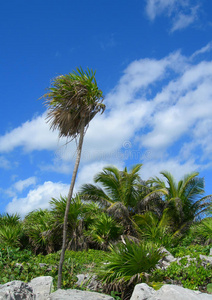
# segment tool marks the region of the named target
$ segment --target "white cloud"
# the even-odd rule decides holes
[[[59,183],[54,183],[50,181],[46,181],[43,185],[39,185],[34,189],[29,191],[26,197],[22,198],[20,198],[14,197],[11,202],[7,205],[6,210],[6,212],[11,213],[9,214],[18,213],[22,216],[23,216],[32,211],[32,210],[39,209],[39,208],[44,209],[49,208],[49,202],[53,196],[55,198],[60,197],[60,195],[65,196],[67,196],[69,188],[69,185],[58,182]]]
[[[175,178],[178,181],[187,174],[200,170],[200,166],[193,161],[192,159],[188,160],[184,163],[182,162],[177,158],[169,158],[171,159],[157,161],[153,160],[145,161],[145,162],[141,169],[140,174],[141,178],[145,180],[149,179],[151,177],[159,176],[161,172],[165,170],[166,171],[170,172]]]
[[[164,151],[175,142],[187,134],[192,140],[194,136],[194,129],[196,132],[196,124],[206,119],[211,121],[212,101],[212,88],[211,84],[212,76],[212,62],[200,62],[199,64],[187,66],[186,71],[180,76],[174,77],[156,96],[152,101],[154,103],[155,109],[149,118],[149,124],[151,128],[147,134],[141,136],[142,145],[148,148],[154,148],[160,151]],[[204,135],[200,137],[203,139]]]
[[[212,49],[212,42],[209,42],[207,45],[196,51],[191,55],[191,59],[192,59],[197,56],[201,54],[203,54],[207,52],[210,52]]]
[[[25,189],[32,185],[35,185],[36,183],[36,177],[30,177],[24,180],[20,180],[15,183],[14,184],[13,186],[15,190],[19,191],[17,192],[21,192]]]
[[[147,0],[146,8],[146,12],[148,17],[153,22],[155,18],[160,15],[165,15],[171,19],[172,21],[172,25],[171,32],[173,32],[177,30],[180,30],[187,27],[196,21],[198,18],[197,12],[198,12],[199,5],[194,5],[194,3],[198,3],[201,4],[196,0],[195,2],[190,0]]]
[[[190,14],[180,13],[174,18],[173,25],[171,29],[172,33],[173,32],[177,30],[180,30],[187,27],[191,24],[195,22],[198,18],[197,14],[198,10],[199,7],[197,5],[196,7],[192,7],[189,13]]]
[[[12,150],[17,147],[23,147],[25,151],[29,152],[35,150],[51,150],[56,149],[58,140],[57,137],[57,132],[53,132],[49,130],[49,126],[45,120],[46,115],[44,114],[24,123],[20,126],[7,133],[3,136],[0,136],[0,152],[8,152]]]
[[[169,14],[174,10],[176,9],[178,3],[179,3],[183,2],[179,0],[147,0],[146,10],[148,17],[152,20],[153,20],[157,17],[156,16],[161,14],[165,12],[168,14]]]

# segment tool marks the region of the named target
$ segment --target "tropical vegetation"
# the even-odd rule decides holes
[[[96,273],[102,284],[101,291],[115,295],[121,299],[129,299],[136,282],[146,282],[153,286],[160,286],[167,280],[185,287],[206,291],[206,286],[210,286],[212,278],[212,269],[209,265],[204,267],[200,264],[199,255],[208,255],[212,246],[211,195],[204,196],[204,180],[198,177],[198,172],[187,175],[178,183],[169,172],[161,172],[161,177],[153,177],[146,181],[141,179],[142,165],[138,164],[129,170],[125,168],[122,172],[113,166],[106,167],[94,177],[95,184],[87,184],[82,186],[78,194],[71,198],[67,218],[66,251],[64,257],[63,279],[60,284],[62,288],[75,288],[77,279],[76,275],[80,273]],[[1,258],[0,269],[0,284],[16,279],[28,281],[34,277],[45,275],[51,275],[54,279],[54,283],[58,282],[59,270],[63,241],[64,218],[67,206],[68,196],[58,198],[51,198],[49,204],[49,209],[40,209],[30,212],[22,219],[16,214],[6,214],[0,215],[0,254]],[[161,247],[164,247],[176,257],[188,255],[198,260],[189,264],[187,259],[182,259],[181,264],[173,263],[165,270],[157,270],[156,266],[162,256]]]

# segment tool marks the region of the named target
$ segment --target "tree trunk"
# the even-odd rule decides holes
[[[73,173],[70,187],[67,199],[66,209],[64,217],[63,232],[63,239],[62,248],[59,265],[58,270],[58,276],[57,289],[59,289],[61,288],[62,280],[62,270],[64,259],[66,247],[67,227],[68,215],[74,187],[75,182],[78,169],[80,161],[82,148],[83,141],[84,135],[84,122],[83,120],[81,126],[80,130],[80,134],[79,143],[77,149],[77,155],[76,159]]]

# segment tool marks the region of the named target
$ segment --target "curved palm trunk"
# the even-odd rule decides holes
[[[73,173],[70,187],[67,199],[66,209],[64,217],[63,232],[63,239],[62,248],[59,265],[58,270],[58,278],[57,289],[61,288],[62,278],[62,270],[64,259],[66,247],[67,227],[68,215],[74,187],[75,182],[78,169],[80,161],[82,148],[83,141],[84,135],[84,126],[85,122],[83,121],[81,125],[80,131],[80,135],[79,142],[77,149],[77,155],[75,163],[75,165]]]

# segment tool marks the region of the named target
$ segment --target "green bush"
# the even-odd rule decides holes
[[[9,248],[2,248],[0,251],[0,285],[10,281],[15,280],[19,280],[27,282],[31,280],[36,277],[43,276],[52,276],[54,280],[54,285],[56,286],[57,279],[58,273],[58,267],[60,256],[59,252],[47,255],[46,256],[42,255],[35,256],[31,251],[25,250],[20,251],[19,247],[15,249]],[[66,252],[63,270],[63,277],[62,288],[74,288],[77,280],[76,275],[80,273],[94,272],[96,267],[100,267],[105,256],[103,251],[91,250],[79,252],[70,251],[66,251]],[[39,263],[42,263],[46,265],[40,266]]]
[[[180,261],[180,265],[176,262],[171,263],[169,267],[165,270],[158,270],[154,271],[151,277],[151,280],[156,282],[167,281],[173,282],[173,280],[176,285],[177,284],[181,283],[185,289],[186,288],[187,288],[195,290],[202,289],[209,283],[211,282],[212,276],[212,268],[209,264],[205,269],[201,264],[201,263],[200,259],[196,259],[196,261],[192,261],[188,262],[187,258],[182,258]]]
[[[199,254],[205,255],[209,255],[210,249],[212,246],[212,245],[203,246],[196,244],[198,245],[180,246],[173,248],[167,249],[176,257],[182,257],[188,255],[192,256],[190,257],[194,257],[198,258],[199,256]]]

